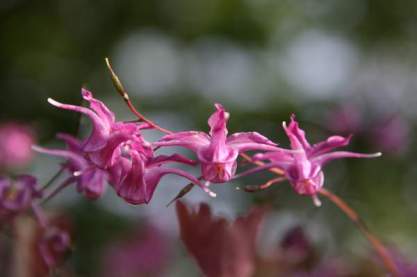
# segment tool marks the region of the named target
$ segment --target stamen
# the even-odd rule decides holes
[[[322,203],[318,197],[317,195],[313,195],[312,198],[313,202],[316,207],[321,207]]]
[[[73,174],[74,177],[79,177],[82,173],[82,171],[74,171]]]

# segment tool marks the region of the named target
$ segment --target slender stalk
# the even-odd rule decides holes
[[[113,84],[115,87],[117,91],[123,98],[123,99],[132,113],[136,116],[141,120],[147,123],[156,129],[164,133],[169,134],[173,133],[173,132],[167,129],[161,127],[155,123],[151,120],[147,118],[142,114],[138,111],[136,109],[132,103],[126,90],[122,84],[119,78],[114,71],[108,58],[105,58],[106,65],[109,70]]]
[[[251,163],[255,164],[259,166],[263,166],[266,164],[260,161],[254,161],[249,155],[244,153],[240,153],[240,156],[246,160],[247,161]],[[277,168],[270,168],[268,170],[278,175],[284,175],[284,173],[281,169]]]
[[[56,188],[47,196],[45,198],[41,203],[41,205],[43,205],[56,195],[65,188],[69,185],[74,181],[74,178],[69,178],[66,180],[60,185]]]
[[[255,192],[267,189],[268,188],[274,184],[279,183],[287,179],[284,177],[278,177],[273,179],[272,179],[263,184],[259,185],[251,185],[245,186],[244,191],[249,192]]]
[[[63,173],[64,169],[65,168],[59,168],[61,169],[57,171],[51,178],[41,189],[41,191],[45,191],[53,182],[55,182],[56,179]]]
[[[39,204],[32,203],[32,210],[35,217],[39,224],[42,228],[46,228],[48,221],[45,215],[38,205]]]
[[[349,219],[353,222],[364,235],[373,247],[375,251],[381,259],[386,269],[394,276],[399,276],[399,271],[388,251],[381,241],[373,234],[369,230],[365,223],[359,216],[346,202],[336,195],[323,188],[319,190],[319,194],[325,197],[337,206],[340,210],[346,214]]]

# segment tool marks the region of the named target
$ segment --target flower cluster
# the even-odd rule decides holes
[[[117,195],[130,204],[136,205],[149,203],[159,183],[165,175],[172,174],[186,179],[189,184],[178,195],[182,197],[190,186],[196,185],[213,197],[217,195],[210,189],[210,184],[222,184],[237,178],[263,170],[270,170],[279,176],[258,189],[264,189],[274,183],[288,180],[297,194],[311,196],[316,204],[320,204],[317,195],[321,194],[331,198],[331,193],[323,189],[324,181],[323,166],[332,160],[343,158],[368,158],[377,157],[381,153],[367,154],[332,150],[349,144],[351,137],[331,136],[322,142],[312,145],[307,141],[306,136],[293,115],[289,124],[283,123],[283,128],[290,141],[290,149],[282,148],[266,137],[256,132],[239,132],[229,135],[227,125],[230,115],[221,104],[215,104],[215,112],[208,118],[209,132],[195,131],[172,132],[159,126],[147,119],[134,109],[126,93],[121,93],[130,108],[140,120],[134,121],[118,121],[112,111],[102,102],[94,97],[90,91],[82,88],[81,93],[83,99],[88,103],[88,107],[61,103],[52,99],[47,99],[50,104],[60,109],[76,112],[85,116],[92,122],[92,129],[88,136],[81,139],[67,133],[59,133],[56,137],[65,143],[66,149],[53,149],[36,146],[31,147],[38,152],[62,158],[66,161],[61,166],[61,172],[67,172],[67,176],[61,184],[47,194],[50,183],[39,189],[35,178],[27,175],[18,176],[14,181],[8,178],[0,178],[0,220],[8,220],[31,208],[42,232],[39,241],[38,251],[47,270],[56,266],[71,246],[71,239],[68,232],[53,225],[47,219],[38,200],[45,202],[69,185],[74,185],[79,193],[92,200],[100,198],[110,184]],[[182,235],[189,251],[195,255],[198,262],[208,276],[251,276],[255,269],[255,248],[254,239],[263,214],[262,210],[255,210],[248,217],[239,219],[230,226],[223,220],[212,220],[209,207],[203,205],[197,215],[190,214],[185,206],[180,203],[177,207]],[[158,149],[165,147],[182,147],[195,153],[195,160],[176,153],[169,155],[158,154]],[[309,247],[307,242],[296,238],[299,244],[290,243],[291,253],[296,256]],[[148,141],[144,136],[145,131],[154,129],[164,133],[157,141]],[[200,173],[196,175],[178,168],[174,165],[200,166]],[[245,159],[255,166],[245,171],[239,171],[239,156]],[[374,244],[382,257],[387,257],[378,240],[374,239],[370,242]],[[237,266],[228,266],[224,260],[234,256]],[[194,241],[206,240],[207,244],[203,250]],[[206,255],[219,255],[224,258],[213,261]],[[366,235],[373,236],[364,228]],[[219,254],[218,244],[223,247]],[[390,268],[389,258],[385,258]],[[194,226],[207,227],[195,229]],[[348,210],[348,215],[354,213]]]
[[[228,135],[227,122],[230,116],[221,104],[215,104],[216,111],[208,118],[209,133],[194,131],[168,132],[157,141],[148,142],[141,133],[148,129],[152,129],[156,126],[147,122],[130,122],[116,121],[114,113],[109,110],[104,103],[94,98],[88,90],[82,88],[82,97],[89,103],[89,107],[75,106],[48,99],[49,103],[56,107],[81,113],[88,117],[92,123],[92,131],[88,137],[82,140],[68,134],[58,134],[58,138],[64,141],[67,146],[66,150],[42,148],[38,146],[34,147],[36,151],[65,158],[67,162],[62,166],[71,174],[64,184],[75,183],[79,192],[91,199],[97,199],[103,194],[108,182],[127,203],[136,204],[148,203],[162,177],[167,174],[173,174],[181,176],[198,186],[211,195],[216,196],[209,188],[210,183],[225,183],[237,177],[263,169],[270,168],[279,169],[298,194],[316,197],[318,190],[323,186],[324,178],[322,166],[332,159],[348,157],[375,157],[381,154],[361,154],[349,152],[329,152],[334,148],[347,145],[351,139],[333,135],[325,141],[312,146],[306,140],[304,131],[299,128],[294,116],[288,126],[284,123],[283,127],[291,143],[291,149],[284,149],[264,136],[256,132],[240,132]],[[248,151],[263,151],[253,156],[253,161],[270,160],[269,164],[257,167],[237,176],[238,157]],[[168,156],[155,154],[158,148],[174,146],[183,147],[196,153],[197,162],[178,154]],[[197,164],[201,165],[201,176],[194,176],[180,169],[165,166],[169,163],[178,163],[192,166]]]

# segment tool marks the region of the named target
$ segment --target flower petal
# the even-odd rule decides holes
[[[292,149],[300,149],[302,148],[306,150],[310,148],[310,145],[306,139],[305,134],[305,133],[299,126],[298,122],[297,122],[294,113],[291,117],[291,121],[289,125],[287,126],[285,122],[283,122],[283,127],[286,133],[290,140]]]
[[[158,146],[179,146],[187,148],[195,152],[199,151],[200,149],[208,146],[210,142],[210,138],[207,134],[203,132],[191,131],[186,131],[182,132],[179,132],[172,134],[167,135],[163,137],[158,141],[152,144]]]
[[[100,149],[106,145],[106,139],[110,133],[110,129],[106,121],[100,118],[98,114],[93,111],[89,109],[84,107],[66,104],[61,103],[54,100],[48,97],[48,102],[53,105],[59,108],[70,110],[82,113],[89,117],[93,124],[93,130],[91,134],[85,142],[85,145],[83,146],[84,150],[89,151],[95,151]]]
[[[227,145],[239,151],[239,152],[243,152],[253,150],[274,151],[278,149],[274,146],[278,145],[264,136],[256,132],[242,132],[240,133],[235,133],[227,138]]]
[[[330,161],[335,159],[346,158],[374,158],[379,157],[383,154],[379,152],[377,153],[367,154],[359,153],[344,151],[337,151],[335,152],[329,153],[318,156],[313,159],[312,158],[312,162],[316,164],[323,165]]]
[[[94,98],[92,93],[86,89],[82,88],[81,94],[82,94],[83,99],[89,102],[90,104],[90,108],[109,126],[111,126],[115,121],[115,117],[114,113],[110,111],[104,103]]]
[[[339,136],[332,136],[327,139],[326,140],[316,144],[311,147],[310,151],[308,151],[308,155],[311,157],[319,155],[330,151],[334,149],[335,148],[346,146],[350,143],[350,140],[352,136],[345,137]]]

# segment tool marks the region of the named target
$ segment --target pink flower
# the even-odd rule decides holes
[[[144,159],[139,152],[131,151],[130,153],[130,157],[120,157],[120,159],[111,170],[112,182],[117,194],[130,204],[139,204],[148,203],[151,199],[158,184],[163,176],[169,174],[179,175],[202,187],[207,192],[213,194],[207,189],[195,177],[179,169],[163,167],[164,164],[173,162],[177,162],[185,164],[194,165],[195,162],[177,154],[166,156],[149,157]]]
[[[283,127],[290,141],[291,147],[294,151],[293,153],[280,151],[273,151],[253,156],[255,160],[270,160],[268,167],[274,167],[282,169],[292,186],[298,194],[313,196],[316,201],[316,193],[322,188],[324,181],[324,176],[322,167],[330,161],[335,159],[346,158],[371,158],[380,156],[382,153],[368,154],[364,154],[342,151],[329,152],[335,148],[349,145],[350,137],[332,136],[326,140],[316,144],[310,145],[305,136],[305,132],[299,128],[298,123],[293,115],[290,123],[288,127],[284,121]]]
[[[264,209],[253,209],[246,217],[240,217],[233,222],[229,223],[223,218],[214,218],[211,213],[209,206],[205,204],[201,204],[198,211],[192,211],[182,202],[178,201],[176,206],[180,229],[181,238],[190,254],[195,258],[200,268],[207,277],[246,277],[253,276],[255,269],[256,247],[256,239],[264,214]]]
[[[34,177],[27,175],[21,175],[12,180],[5,177],[0,177],[0,219],[7,219],[27,209],[31,206],[33,200],[40,197],[41,195],[37,188],[37,181]]]
[[[69,135],[59,135],[68,145],[68,150],[48,149],[37,147],[33,148],[39,152],[62,157],[69,161],[63,166],[72,174],[67,183],[76,182],[78,190],[89,198],[95,199],[103,194],[106,182],[109,181],[119,196],[129,203],[138,204],[148,203],[152,197],[157,185],[164,175],[173,174],[181,176],[200,186],[207,192],[213,194],[193,176],[179,169],[162,167],[164,164],[172,162],[194,165],[196,163],[177,154],[170,156],[154,156],[152,145],[143,138],[140,132],[144,129],[151,128],[150,125],[116,121],[113,113],[100,101],[94,98],[91,92],[82,89],[82,97],[91,104],[89,108],[59,103],[51,99],[47,99],[51,104],[57,107],[82,113],[92,120],[93,130],[85,140],[81,141]]]
[[[35,140],[32,130],[26,126],[15,123],[7,123],[0,126],[0,167],[6,168],[11,167],[25,166],[32,158],[33,154],[31,150],[31,147]]]
[[[81,149],[82,144],[79,140],[72,136],[67,134],[58,134],[58,137],[65,141],[67,145],[67,150],[55,149],[48,149],[37,146],[34,146],[33,149],[38,152],[64,158],[68,161],[62,165],[70,173],[70,177],[63,183],[65,184],[76,183],[78,191],[90,199],[97,199],[104,193],[106,186],[106,182],[108,178],[108,175],[106,171],[98,167],[88,159],[85,154]]]
[[[236,171],[238,155],[243,152],[251,150],[268,150],[272,151],[277,149],[276,144],[258,133],[252,132],[236,133],[227,137],[228,132],[226,125],[229,115],[220,104],[215,104],[216,112],[211,115],[208,121],[210,128],[210,134],[196,131],[187,131],[166,135],[159,141],[154,144],[158,146],[181,146],[189,149],[195,152],[201,164],[203,178],[207,181],[215,183],[222,183],[231,180],[234,176]]]

